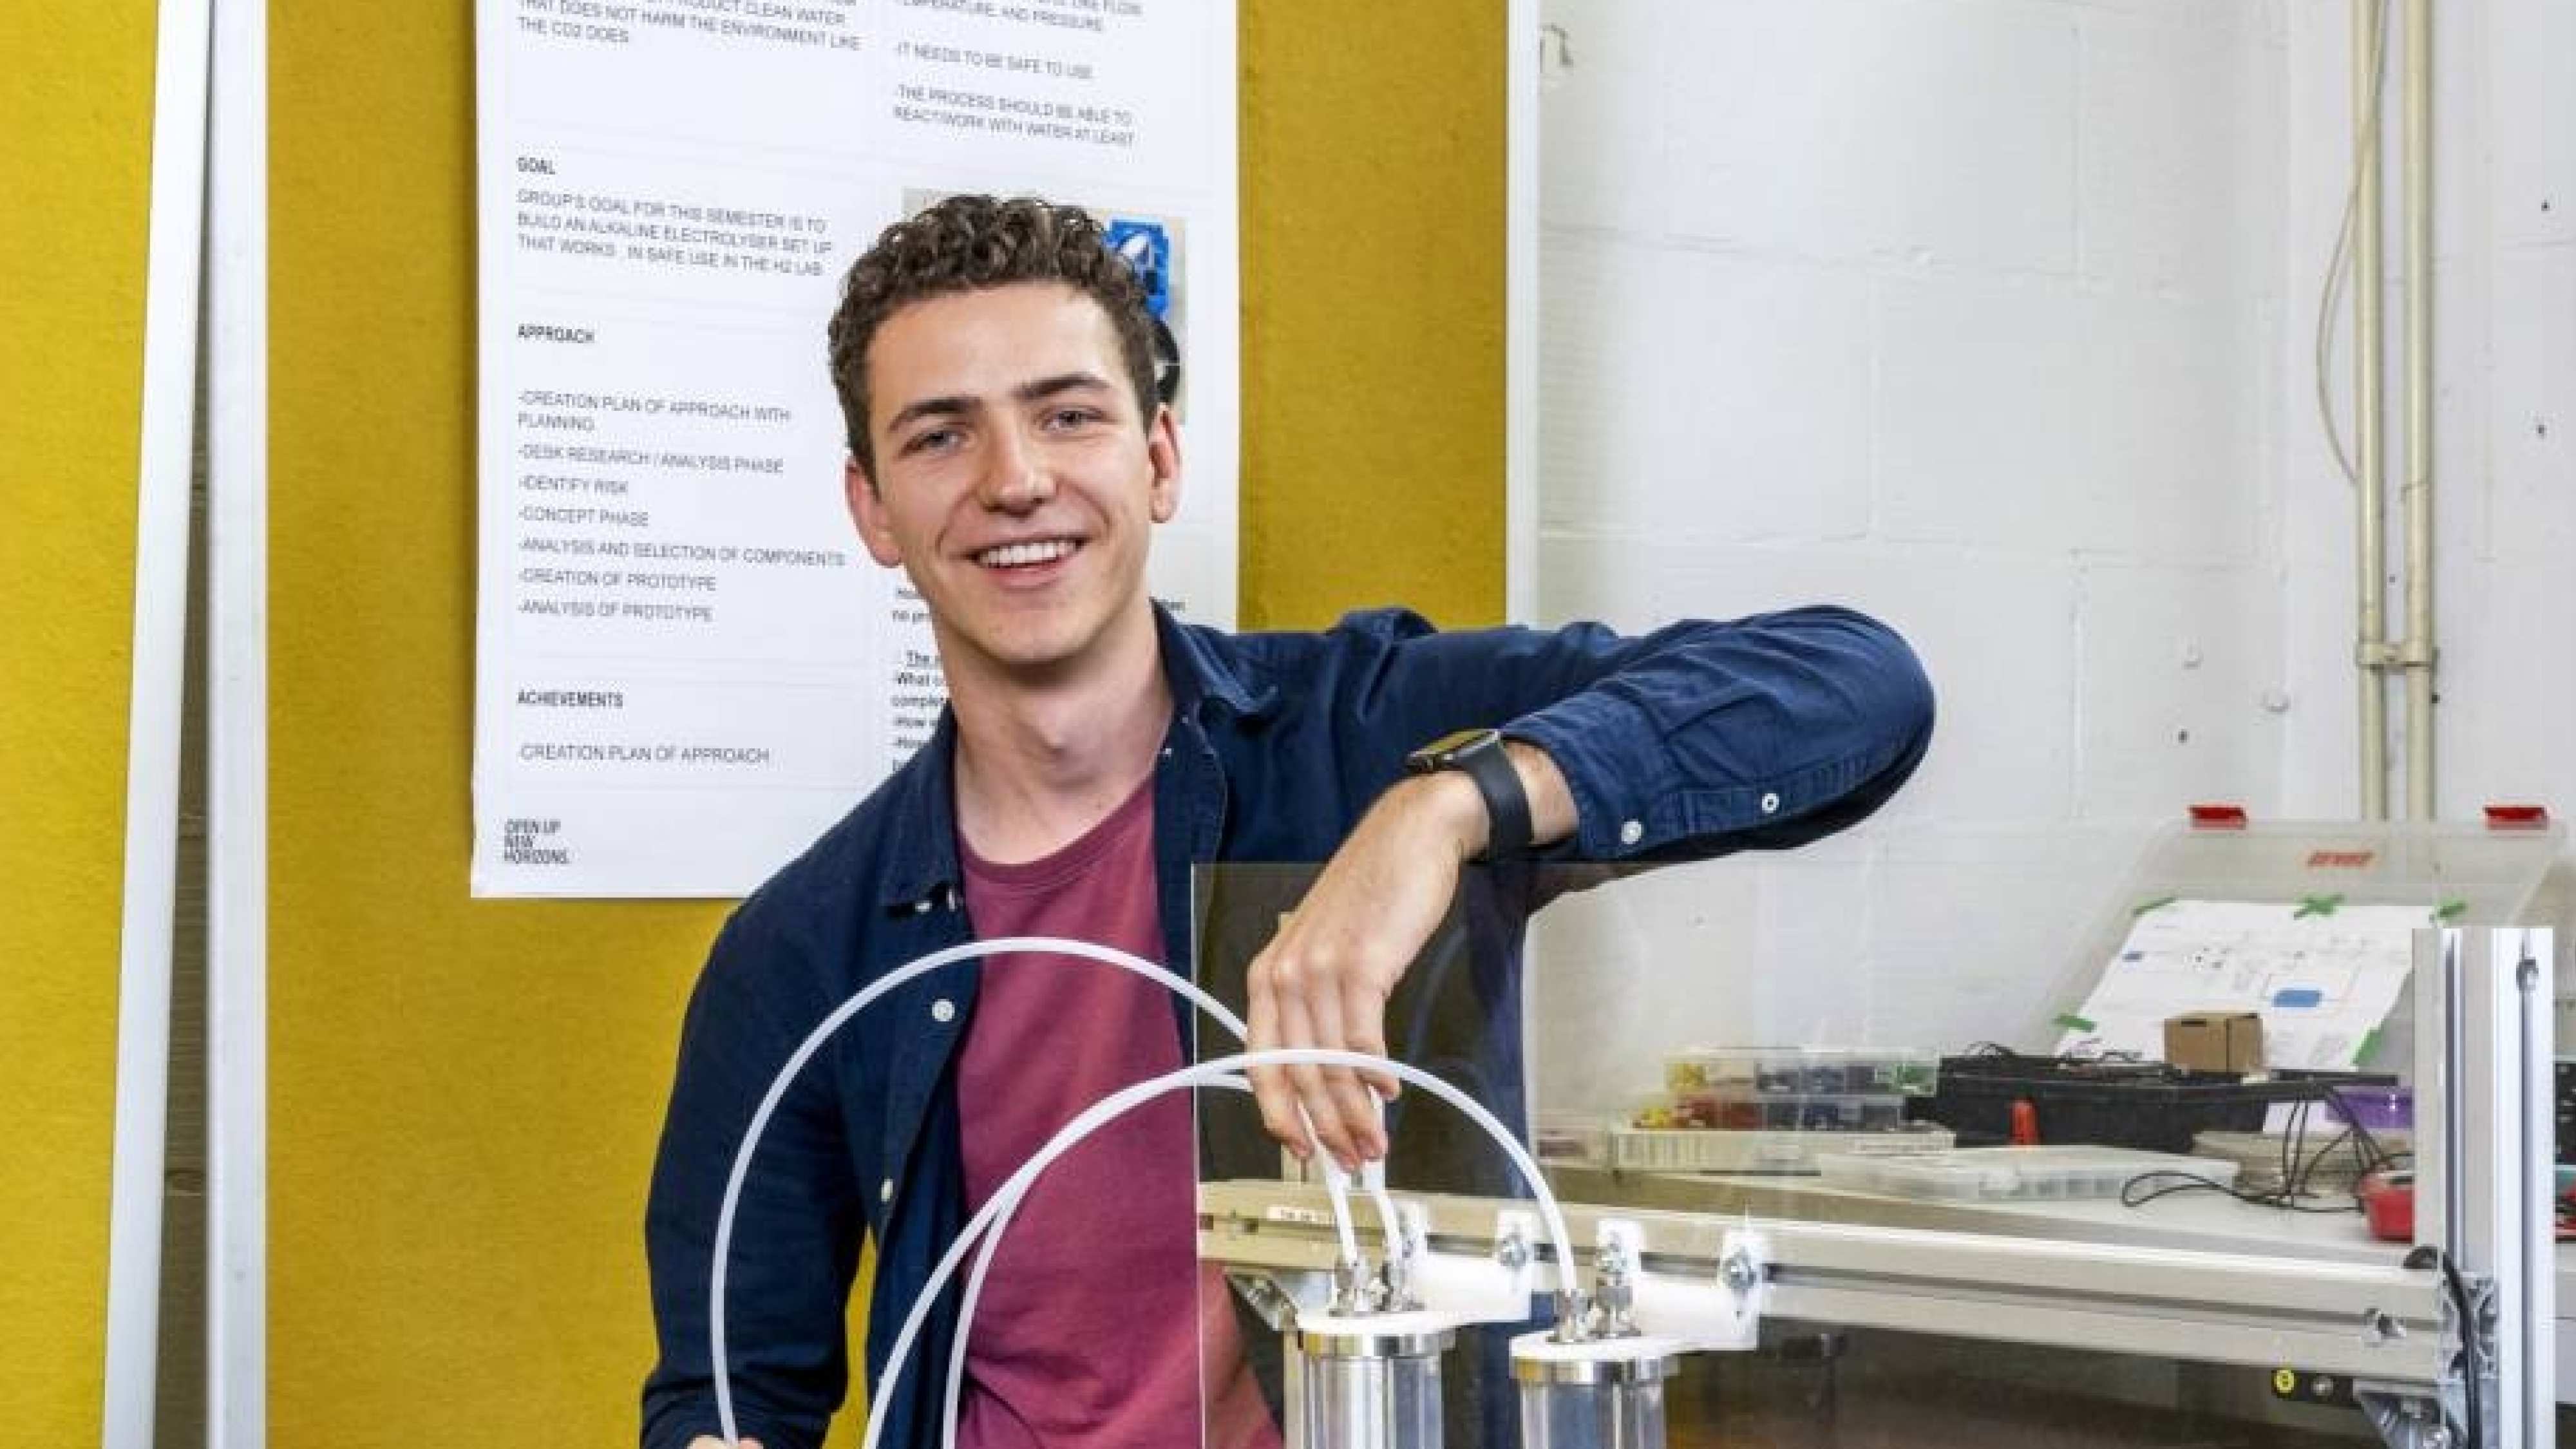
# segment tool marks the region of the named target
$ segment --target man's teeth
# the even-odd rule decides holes
[[[1013,567],[1052,561],[1073,552],[1074,544],[1068,540],[1047,540],[1007,545],[986,551],[978,556],[981,563],[989,567]]]

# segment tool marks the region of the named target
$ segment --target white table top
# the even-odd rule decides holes
[[[2115,1198],[2036,1201],[1935,1201],[1857,1192],[1826,1185],[1819,1178],[1795,1176],[1612,1173],[1587,1169],[1550,1168],[1557,1190],[1569,1201],[1722,1213],[1741,1212],[1794,1221],[1853,1222],[1875,1225],[2316,1259],[2328,1261],[2396,1264],[2408,1245],[2375,1241],[2360,1213],[2310,1213],[2258,1206],[2215,1192],[2181,1192],[2130,1208]]]

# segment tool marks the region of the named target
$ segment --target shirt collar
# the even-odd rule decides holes
[[[882,875],[882,905],[891,912],[919,909],[943,892],[958,890],[959,870],[952,788],[956,728],[952,710],[943,707],[932,737],[898,770],[888,802],[885,858],[889,863]]]
[[[1184,626],[1158,602],[1153,606],[1166,679],[1178,712],[1194,717],[1207,702],[1220,705],[1241,717],[1266,715],[1278,704],[1279,692],[1275,686],[1253,687],[1244,676],[1236,637],[1221,632]]]
[[[887,812],[890,867],[884,874],[881,904],[891,912],[918,910],[962,889],[952,781],[957,734],[953,711],[944,707],[932,737],[898,772]],[[1179,716],[1198,719],[1212,705],[1242,718],[1258,718],[1275,710],[1281,697],[1276,685],[1255,686],[1246,679],[1234,637],[1221,632],[1184,626],[1159,603],[1153,605],[1163,669]]]

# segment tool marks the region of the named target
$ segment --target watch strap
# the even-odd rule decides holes
[[[1485,803],[1489,823],[1487,843],[1482,855],[1489,860],[1525,854],[1532,842],[1533,828],[1527,793],[1497,731],[1480,730],[1438,741],[1408,759],[1408,767],[1418,773],[1449,769],[1466,774]]]

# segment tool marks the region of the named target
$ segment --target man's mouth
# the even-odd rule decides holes
[[[972,557],[980,565],[987,568],[1006,569],[1050,563],[1069,556],[1080,546],[1077,540],[1066,538],[1049,539],[1011,543],[976,552]]]

